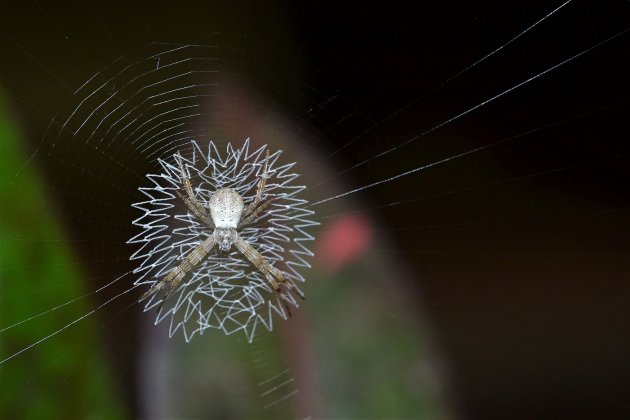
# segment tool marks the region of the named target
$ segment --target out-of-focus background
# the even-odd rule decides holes
[[[630,259],[628,98],[630,3],[623,1],[528,2],[524,4],[446,1],[419,5],[281,2],[164,2],[143,3],[6,3],[0,6],[0,412],[2,418],[220,418],[243,417],[567,418],[622,417],[630,415],[630,304]],[[259,333],[253,341],[211,330],[187,344],[179,334],[168,339],[168,325],[153,326],[154,313],[141,310],[131,274],[109,284],[136,266],[128,260],[135,249],[125,242],[139,231],[131,223],[140,213],[131,208],[156,161],[189,140],[237,143],[246,139],[278,149],[295,165],[321,225],[314,230],[312,268],[304,273],[307,300],[288,322],[277,319],[273,333]],[[162,99],[174,92],[187,108]],[[201,81],[192,95],[176,90]],[[143,130],[133,131],[134,121],[145,121]],[[131,117],[112,117],[129,110]]]

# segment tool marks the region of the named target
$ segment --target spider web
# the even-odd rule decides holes
[[[627,41],[624,1],[608,8],[593,3],[561,2],[498,11],[488,4],[398,14],[394,40],[376,41],[372,26],[356,30],[361,43],[335,26],[340,13],[351,30],[360,25],[355,11],[302,10],[321,23],[305,27],[297,46],[263,36],[276,21],[253,6],[220,12],[221,22],[208,23],[211,14],[198,13],[204,24],[178,24],[177,12],[193,15],[205,6],[170,5],[168,25],[182,32],[169,37],[145,8],[101,10],[97,4],[69,11],[69,20],[56,7],[29,5],[27,25],[7,10],[1,36],[11,59],[2,60],[4,92],[27,118],[32,147],[2,183],[17,186],[12,209],[28,208],[29,195],[25,180],[30,172],[43,164],[43,177],[55,201],[43,211],[68,226],[68,232],[2,233],[2,242],[71,245],[78,258],[61,264],[89,272],[89,283],[77,291],[61,285],[60,273],[46,284],[42,273],[28,278],[30,305],[7,323],[2,321],[0,376],[8,389],[0,405],[20,406],[20,395],[52,382],[64,394],[75,395],[67,377],[55,378],[55,368],[75,360],[77,365],[90,333],[97,332],[114,360],[101,362],[110,371],[132,374],[125,355],[138,349],[145,374],[139,391],[147,418],[161,415],[204,417],[204,402],[216,412],[258,418],[243,402],[252,400],[269,416],[443,417],[441,396],[449,375],[427,354],[426,330],[414,287],[421,281],[447,353],[465,379],[485,384],[472,392],[461,384],[466,400],[480,418],[486,413],[476,407],[488,394],[527,414],[522,402],[511,399],[513,388],[485,380],[501,376],[500,366],[521,366],[523,378],[539,384],[559,383],[569,402],[597,400],[589,381],[583,383],[587,398],[577,399],[568,385],[574,379],[514,354],[505,342],[516,342],[533,355],[543,354],[525,330],[540,331],[531,312],[565,315],[548,308],[562,307],[564,294],[553,300],[530,295],[535,288],[544,289],[552,269],[535,272],[516,284],[529,267],[500,270],[513,257],[543,254],[554,264],[564,261],[557,254],[577,250],[527,242],[538,230],[529,228],[531,221],[551,220],[545,230],[561,229],[568,216],[574,223],[557,234],[579,243],[582,223],[627,205],[614,186],[628,171],[623,168],[627,151],[616,131],[624,117],[618,106],[628,99],[620,59]],[[204,196],[213,190],[214,182],[195,169],[208,149],[222,162],[240,149],[248,136],[254,162],[266,145],[271,151],[283,149],[282,158],[298,164],[306,218],[313,212],[324,229],[342,216],[371,216],[376,237],[362,263],[346,268],[347,273],[325,271],[321,262],[311,270],[297,270],[297,255],[279,252],[290,248],[277,236],[271,244],[251,229],[252,239],[277,264],[292,255],[296,269],[284,266],[300,286],[305,273],[308,304],[298,309],[294,319],[282,321],[282,308],[252,268],[241,259],[224,260],[212,269],[225,270],[219,281],[206,270],[211,258],[187,280],[160,318],[170,331],[143,325],[144,346],[132,339],[137,296],[198,242],[204,233],[183,210],[178,210],[176,196],[158,190],[180,188],[180,177],[172,156],[181,150]],[[308,376],[309,364],[290,363],[301,343],[315,352],[328,411],[317,411],[317,402],[290,414],[281,402],[299,406],[317,394],[302,377]],[[168,201],[163,208],[181,225],[138,233],[136,203],[150,202],[139,187]],[[154,252],[128,263],[133,248],[126,243],[149,235],[168,235],[179,246],[171,248],[172,241],[148,246]],[[57,347],[56,357],[24,374],[1,370]],[[313,318],[312,339],[299,335],[307,324],[291,329],[303,313]],[[28,261],[22,266],[56,273],[54,260]],[[74,400],[92,402],[102,387],[75,387],[84,391]],[[592,207],[551,200],[561,195],[586,197]],[[213,282],[228,282],[233,293],[218,296]],[[133,31],[116,31],[121,16],[133,21]],[[528,195],[528,182],[543,184],[543,194]],[[208,328],[207,340],[195,339],[189,347],[181,343]],[[261,299],[245,302],[239,293],[247,288]],[[531,298],[525,304],[512,297],[510,287]],[[235,321],[223,322],[229,312],[245,308]],[[243,336],[247,354],[231,344]],[[263,332],[273,326],[283,343]],[[48,321],[29,336],[29,324]],[[179,329],[184,340],[166,340]],[[333,33],[332,48],[320,39]],[[257,372],[254,386],[247,379],[247,373]],[[57,285],[64,293],[49,299]],[[251,191],[254,173],[244,182]],[[515,241],[505,246],[501,234]],[[471,361],[463,353],[482,355]],[[30,29],[45,27],[44,35]]]
[[[270,154],[268,160],[265,155],[266,145],[251,152],[249,138],[242,146],[234,148],[230,143],[223,155],[211,141],[206,152],[194,141],[182,159],[189,179],[197,185],[194,190],[206,208],[213,192],[223,188],[232,188],[243,197],[246,205],[253,202],[265,162],[268,166],[263,201],[273,197],[273,202],[253,226],[246,227],[238,234],[256,248],[268,262],[284,271],[292,288],[300,289],[295,284],[306,281],[299,270],[311,267],[304,259],[313,255],[306,245],[314,237],[306,232],[308,227],[318,224],[310,220],[315,212],[306,209],[307,201],[298,197],[306,187],[292,184],[299,174],[291,172],[295,163],[279,164],[280,150]],[[216,250],[194,269],[185,284],[177,290],[170,304],[165,305],[156,319],[156,323],[169,319],[171,336],[180,328],[187,342],[196,334],[210,328],[220,329],[228,335],[241,330],[252,341],[258,325],[272,331],[274,313],[285,319],[287,315],[284,304],[274,293],[261,271],[250,269],[250,265],[235,249],[227,255],[216,254]],[[139,275],[135,285],[154,285],[193,250],[211,233],[189,213],[176,213],[177,192],[183,191],[183,181],[175,156],[170,161],[158,160],[163,172],[147,176],[153,186],[139,189],[149,200],[132,205],[145,213],[133,222],[144,230],[128,242],[143,246],[129,258],[142,261],[134,273]],[[151,310],[162,303],[164,297],[153,294],[144,310]],[[293,295],[288,294],[289,304],[299,307]],[[183,222],[184,226],[175,227],[173,219]]]

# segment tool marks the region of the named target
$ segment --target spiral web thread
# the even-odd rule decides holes
[[[259,324],[272,331],[274,312],[286,320],[285,300],[280,300],[264,276],[234,248],[227,253],[220,252],[215,248],[185,277],[183,282],[166,300],[156,319],[155,324],[170,319],[169,336],[180,330],[188,342],[197,333],[201,334],[208,328],[218,328],[228,335],[242,330],[251,343]],[[143,245],[129,259],[141,261],[133,273],[139,276],[134,284],[149,288],[161,279],[213,232],[191,215],[176,192],[184,192],[179,165],[174,154],[171,160],[157,159],[162,173],[146,175],[153,185],[139,189],[148,199],[132,205],[145,213],[133,222],[143,230],[127,243]],[[305,208],[308,202],[298,196],[306,187],[292,184],[299,175],[291,171],[296,163],[278,164],[281,150],[269,154],[266,185],[263,194],[263,200],[273,197],[272,203],[259,216],[255,223],[240,230],[239,235],[249,242],[268,262],[283,271],[289,283],[296,288],[306,280],[299,271],[310,267],[307,258],[313,255],[306,245],[314,238],[305,230],[317,224],[311,220],[314,212]],[[267,145],[250,152],[250,142],[248,138],[240,149],[228,144],[223,157],[215,143],[210,142],[206,152],[196,141],[191,141],[191,153],[181,155],[186,174],[190,180],[197,199],[206,206],[212,193],[221,188],[234,188],[243,198],[246,206],[253,201],[266,158]],[[145,311],[157,308],[163,297],[154,293],[146,304]],[[290,305],[297,307],[294,296],[287,292]]]

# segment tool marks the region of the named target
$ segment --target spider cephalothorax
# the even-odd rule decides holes
[[[286,294],[290,291],[294,291],[304,300],[304,295],[288,281],[283,273],[272,265],[246,240],[239,236],[238,230],[254,222],[260,213],[266,209],[273,199],[262,200],[266,182],[269,155],[267,151],[263,172],[259,179],[255,199],[246,208],[242,197],[233,188],[221,188],[214,192],[209,199],[208,209],[198,200],[192,187],[191,183],[184,170],[181,156],[177,155],[177,160],[185,193],[177,192],[190,211],[207,229],[212,230],[211,234],[199,244],[196,248],[189,252],[180,264],[172,269],[163,279],[157,282],[141,297],[141,301],[157,293],[164,294],[159,309],[168,297],[181,283],[188,273],[198,265],[213,249],[216,244],[222,252],[227,252],[233,246],[258,270],[262,273],[278,296],[285,301],[291,301]],[[291,312],[285,302],[285,307],[289,316]]]

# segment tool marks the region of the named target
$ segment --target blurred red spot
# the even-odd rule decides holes
[[[336,218],[333,222],[328,224],[317,240],[315,246],[316,259],[319,264],[321,269],[331,272],[335,272],[357,260],[367,249],[372,239],[373,232],[371,223],[367,218],[354,215],[347,215]]]

